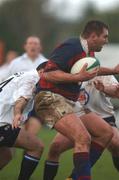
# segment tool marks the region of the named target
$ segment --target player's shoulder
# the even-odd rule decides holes
[[[79,44],[80,41],[79,38],[75,37],[71,37],[71,38],[66,39],[62,42],[57,45],[56,48],[56,49],[62,47],[70,45],[71,46],[72,45]]]
[[[68,48],[69,53],[70,51],[73,52],[71,51],[77,52],[81,49],[82,51],[82,45],[81,47],[80,39],[77,37],[72,37],[70,38],[65,41],[63,41],[65,42],[61,44],[61,47],[63,47],[67,49]]]
[[[79,44],[80,41],[79,38],[75,37],[72,37],[70,38],[65,41],[64,42],[64,43],[72,45],[77,44]]]

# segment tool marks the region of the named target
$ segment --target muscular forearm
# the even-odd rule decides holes
[[[66,73],[62,71],[57,70],[59,71],[54,71],[46,73],[44,73],[44,76],[46,80],[51,82],[60,83],[65,82],[63,83],[77,82],[79,81],[79,78],[78,78],[74,75],[67,73]]]
[[[93,72],[88,72],[84,69],[81,70],[83,71],[78,72],[80,73],[74,74],[66,73],[60,70],[52,71],[43,73],[43,77],[48,81],[55,83],[76,83],[86,81],[96,76],[97,72],[97,70],[91,71]]]
[[[109,75],[118,74],[118,73],[115,68],[110,68],[104,67],[100,67],[99,71],[98,72],[99,77],[101,75]]]
[[[119,74],[119,64],[117,64],[114,68],[102,67],[101,66],[98,72],[98,75],[110,75]]]

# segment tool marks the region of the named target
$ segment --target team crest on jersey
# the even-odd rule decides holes
[[[81,105],[86,105],[88,103],[89,99],[89,95],[87,91],[83,88],[81,90],[80,88],[79,98],[78,96],[78,101],[79,101]]]

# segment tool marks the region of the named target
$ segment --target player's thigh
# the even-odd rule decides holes
[[[107,132],[111,133],[112,131],[112,130],[111,126],[107,123],[99,116],[92,112],[90,113],[89,113],[80,117],[82,121],[91,135],[95,137],[103,136],[106,132]]]
[[[24,126],[26,130],[32,134],[37,135],[40,130],[42,125],[41,126],[40,120],[34,117],[30,117],[27,121]]]
[[[73,142],[66,137],[59,133],[57,133],[52,142],[50,148],[52,149],[56,149],[57,151],[57,148],[60,153],[61,153],[69,149],[73,148],[74,144]]]
[[[23,128],[22,127],[15,142],[14,146],[17,147],[23,148],[27,150],[31,150],[31,151],[42,147],[43,145],[43,143],[39,140],[41,139],[38,139],[35,135],[30,133]]]
[[[2,162],[11,160],[12,158],[12,152],[11,148],[4,147],[0,147],[0,164],[1,166]]]
[[[72,141],[73,143],[78,140],[83,141],[88,141],[90,138],[90,136],[87,130],[84,125],[81,121],[79,117],[78,117],[74,114],[68,114],[66,115],[58,121],[56,123],[54,126],[55,129],[62,134]]]

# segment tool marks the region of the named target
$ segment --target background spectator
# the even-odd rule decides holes
[[[13,60],[8,70],[8,76],[9,76],[15,73],[22,71],[27,71],[33,69],[34,69],[40,64],[48,60],[43,56],[41,52],[42,52],[42,47],[41,42],[39,38],[35,36],[31,36],[27,38],[25,43],[24,45],[25,53],[22,55]]]

